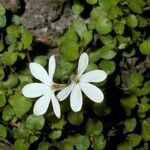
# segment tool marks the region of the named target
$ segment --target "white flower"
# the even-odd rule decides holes
[[[101,90],[97,87],[89,83],[90,82],[100,82],[106,79],[107,75],[104,71],[100,70],[95,70],[85,73],[84,72],[86,69],[88,65],[89,61],[88,55],[86,53],[82,53],[79,59],[78,66],[77,75],[72,78],[71,82],[72,83],[58,93],[57,97],[59,101],[61,101],[67,98],[71,92],[70,99],[70,104],[73,111],[76,112],[80,111],[82,106],[83,100],[83,99],[82,95],[81,90],[85,93],[85,95],[93,101],[99,103],[104,99],[104,96]]]
[[[35,115],[40,115],[44,114],[47,110],[50,102],[51,100],[52,106],[55,114],[59,119],[60,115],[60,106],[58,101],[54,93],[57,90],[58,84],[57,84],[53,82],[53,78],[56,66],[56,64],[54,56],[51,56],[49,60],[49,64],[48,73],[46,71],[40,64],[34,63],[30,63],[29,67],[32,75],[37,79],[41,81],[43,83],[31,83],[23,87],[22,91],[23,95],[27,97],[32,98],[40,97],[35,103],[33,111]]]

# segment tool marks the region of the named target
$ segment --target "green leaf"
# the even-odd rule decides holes
[[[116,46],[116,39],[110,35],[101,35],[100,38],[101,42],[105,45],[109,47],[111,49],[115,48]]]
[[[5,38],[5,40],[8,45],[15,44],[17,43],[17,39],[14,35],[10,34],[7,34]]]
[[[2,63],[9,66],[13,65],[17,60],[17,54],[15,53],[11,53],[6,51],[6,52],[3,53],[1,59]]]
[[[100,20],[98,20],[96,24],[95,28],[98,33],[103,35],[104,34],[110,33],[112,29],[112,25],[111,21],[106,18]]]
[[[4,127],[1,123],[0,125],[0,139],[5,139],[7,135],[7,131],[6,127]]]
[[[40,142],[38,146],[37,150],[49,150],[50,146],[50,143],[48,142],[42,141],[44,142]]]
[[[2,80],[4,78],[5,74],[3,67],[0,65],[0,80]]]
[[[20,35],[20,31],[21,33],[20,27],[13,25],[10,26],[6,28],[8,29],[6,29],[8,34],[9,34],[15,37],[16,38],[18,38]]]
[[[134,15],[129,15],[126,19],[126,23],[129,27],[134,28],[138,25],[138,20],[136,16]]]
[[[99,0],[99,4],[103,9],[107,11],[111,6],[114,6],[118,4],[119,0]]]
[[[140,135],[133,133],[128,135],[127,134],[127,139],[132,145],[134,147],[138,146],[140,144],[141,140],[142,139]]]
[[[79,14],[83,12],[84,10],[84,6],[79,2],[81,1],[75,1],[72,7],[72,10],[75,14]]]
[[[1,53],[4,49],[4,46],[2,41],[0,39],[0,51]]]
[[[14,113],[13,109],[11,105],[6,105],[8,106],[4,107],[2,114],[2,117],[4,121],[8,121],[12,119],[14,115]]]
[[[90,142],[88,136],[80,135],[76,135],[75,138],[74,144],[77,150],[87,150],[89,147],[90,146]]]
[[[85,22],[82,20],[75,20],[72,22],[73,28],[77,33],[80,37],[83,37],[84,32],[88,31],[87,30],[87,28]]]
[[[68,143],[63,143],[60,145],[60,149],[65,150],[74,150],[74,146],[72,144]]]
[[[31,100],[23,96],[22,96],[20,92],[15,92],[15,94],[11,96],[10,95],[9,102],[11,106],[12,106],[15,113],[18,118],[22,118],[23,115],[27,113],[30,109],[32,104]]]
[[[122,35],[124,33],[124,29],[125,21],[114,21],[113,25],[113,29],[116,33],[117,34]]]
[[[128,97],[123,97],[121,100],[121,102],[122,106],[126,108],[126,107],[132,109],[136,106],[138,100],[136,96],[135,95],[131,95]]]
[[[117,149],[118,150],[133,150],[132,144],[127,142],[122,143],[118,144]]]
[[[7,21],[5,16],[1,16],[0,14],[0,28],[4,27],[6,25],[6,21]]]
[[[60,64],[59,62],[57,69],[56,67],[56,71],[55,75],[57,79],[66,80],[64,79],[69,79],[70,76],[75,68],[75,64],[74,64],[70,62],[65,61],[64,59],[60,59]]]
[[[133,132],[136,127],[137,123],[136,119],[134,118],[128,118],[130,119],[126,119],[124,122],[125,128],[124,129],[125,133],[129,132]]]
[[[136,86],[140,86],[144,79],[142,75],[136,72],[135,72],[131,74],[130,77],[131,82],[129,86],[133,87]]]
[[[108,10],[108,18],[110,19],[114,19],[118,17],[118,16],[122,16],[123,14],[122,9],[115,5],[113,6],[111,6]]]
[[[1,90],[0,92],[0,108],[4,107],[4,106],[6,103],[6,99],[5,95]]]
[[[5,14],[6,11],[4,6],[0,3],[0,16],[6,15]]]
[[[93,5],[97,3],[99,1],[97,0],[86,0],[86,1],[88,4]]]
[[[15,87],[19,82],[18,77],[15,75],[10,74],[8,77],[9,78],[5,81],[4,81],[2,85],[3,85],[3,88],[5,88],[9,89]]]
[[[62,130],[55,130],[53,131],[48,135],[50,139],[51,138],[53,140],[55,140],[61,137],[62,133]]]
[[[150,139],[150,118],[149,117],[145,119],[142,121],[142,137],[144,141],[149,141]]]
[[[41,130],[43,127],[45,122],[45,118],[44,120],[43,116],[36,116],[33,114],[29,116],[28,116],[26,120],[26,125],[28,129],[35,130]]]
[[[29,144],[22,139],[19,139],[15,141],[14,146],[14,150],[28,150],[29,146]]]
[[[96,121],[89,119],[86,125],[86,134],[89,135],[100,135],[103,130],[103,126],[101,122],[100,121]]]
[[[139,24],[138,26],[142,28],[146,27],[148,24],[148,23],[147,19],[139,15],[138,17],[137,15],[137,17]]]
[[[20,16],[16,15],[13,15],[12,20],[12,22],[16,25],[20,25],[21,24],[21,20]]]
[[[85,46],[91,42],[93,37],[92,31],[85,31],[82,36],[81,40],[81,44],[84,46]]]
[[[58,44],[60,49],[60,53],[63,58],[67,61],[73,61],[77,59],[78,59],[79,55],[79,46],[77,42],[78,38],[77,35],[73,29],[71,29],[67,31],[64,36],[59,39],[59,43]]]
[[[39,64],[43,66],[46,66],[47,62],[47,56],[41,55],[39,55],[34,58],[34,62]]]
[[[66,122],[63,117],[62,119],[60,119],[55,122],[53,122],[51,128],[54,129],[59,129],[59,130],[63,129],[63,127],[66,123]]]
[[[67,117],[68,120],[71,124],[76,125],[80,125],[82,123],[83,119],[83,112],[69,112],[68,116]]]
[[[92,142],[92,143],[94,150],[103,150],[105,148],[106,144],[106,140],[105,140],[103,135],[98,135],[100,136],[94,136]]]
[[[104,70],[108,75],[111,75],[115,70],[115,66],[116,66],[114,61],[104,60],[102,61],[101,61],[99,65],[100,69]]]
[[[26,49],[28,49],[29,48],[31,44],[33,39],[32,35],[29,31],[25,31],[22,33],[22,37],[21,40],[23,44],[23,48]]]
[[[104,46],[97,51],[99,51],[99,55],[101,58],[109,60],[110,59],[114,58],[116,56],[116,52],[113,50],[111,50],[108,46]]]
[[[146,95],[150,93],[150,81],[146,81],[148,82],[145,82],[143,87],[139,89],[138,89],[137,93],[138,91],[137,95],[139,96]]]
[[[144,0],[127,0],[127,3],[129,7],[132,11],[136,13],[141,14],[143,10],[143,8],[142,8],[145,4]]]
[[[142,42],[139,46],[139,48],[142,54],[149,55],[150,53],[150,47],[149,49],[150,45],[150,39],[145,40],[143,43]]]

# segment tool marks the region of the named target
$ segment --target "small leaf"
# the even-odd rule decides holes
[[[5,139],[7,135],[7,130],[1,123],[0,125],[0,139]]]
[[[52,127],[50,128],[55,129],[59,129],[59,130],[63,129],[63,127],[66,123],[66,122],[63,117],[62,119],[60,119],[57,121],[52,123]]]
[[[9,101],[10,105],[12,106],[15,113],[18,118],[22,118],[22,116],[30,110],[32,104],[31,100],[30,100],[27,98],[23,96],[22,96],[20,92],[16,92],[14,95],[10,96]]]
[[[1,53],[4,49],[4,46],[2,41],[0,39],[0,51]]]
[[[106,144],[106,140],[105,140],[103,135],[98,135],[100,136],[94,136],[92,142],[92,143],[94,150],[103,150],[105,148]]]
[[[75,1],[72,7],[72,11],[76,14],[79,14],[83,12],[84,11],[84,7],[79,1]]]
[[[61,137],[62,133],[62,131],[60,130],[55,130],[53,131],[48,135],[50,139],[51,138],[53,140],[55,140]]]
[[[43,127],[45,122],[45,118],[44,120],[43,116],[36,116],[33,114],[29,116],[28,116],[26,120],[26,125],[28,129],[35,130],[41,130]]]
[[[22,139],[19,139],[15,141],[14,146],[14,150],[28,150],[29,146],[29,144]]]
[[[89,135],[100,135],[103,130],[103,126],[101,122],[100,121],[88,120],[88,121],[86,125],[86,134]]]
[[[86,0],[87,3],[93,5],[97,3],[99,1],[97,0]]]
[[[127,139],[132,145],[134,147],[138,146],[140,144],[141,140],[142,139],[140,135],[136,134],[132,133],[134,134],[131,134],[127,135]]]
[[[113,61],[112,61],[105,60],[101,61],[99,65],[100,69],[104,70],[108,75],[111,75],[115,70],[115,62]]]
[[[6,105],[8,106],[4,107],[2,114],[2,117],[4,121],[8,121],[12,119],[14,115],[14,113],[13,109],[11,105]]]
[[[149,117],[145,119],[142,121],[142,137],[144,141],[149,141],[150,139],[150,118]]]
[[[125,129],[124,128],[125,133],[129,132],[133,132],[137,124],[137,122],[135,118],[130,118],[128,119],[127,119],[124,121]]]
[[[22,34],[22,36],[21,40],[23,44],[23,48],[26,49],[28,49],[30,46],[32,42],[33,36],[32,38],[32,34],[28,31],[24,31]]]
[[[17,56],[16,53],[11,53],[6,51],[6,52],[3,53],[1,59],[2,63],[9,66],[13,65],[17,60]]]
[[[111,21],[105,18],[101,20],[98,20],[95,27],[97,32],[98,32],[98,33],[103,35],[104,34],[110,33],[112,29],[112,25]]]
[[[6,11],[4,6],[0,3],[0,16],[5,15],[5,13]]]
[[[0,28],[4,27],[6,25],[6,21],[7,21],[5,16],[1,16],[0,14]]]
[[[142,54],[149,55],[150,53],[150,47],[149,49],[150,45],[150,39],[145,40],[143,43],[142,42],[139,46],[139,48]]]
[[[4,107],[4,106],[6,103],[6,99],[5,95],[1,90],[0,92],[0,108]]]
[[[126,23],[129,27],[134,28],[138,25],[138,21],[135,15],[129,15],[126,19]]]
[[[38,146],[37,150],[49,150],[50,146],[50,143],[48,142],[40,142]]]
[[[71,124],[76,125],[80,125],[82,123],[83,119],[83,112],[75,112],[77,113],[73,112],[69,112],[68,116],[67,117],[68,120]]]
[[[8,29],[6,29],[8,34],[14,36],[16,38],[18,38],[20,35],[20,31],[21,33],[20,27],[13,25],[10,26],[6,28]]]

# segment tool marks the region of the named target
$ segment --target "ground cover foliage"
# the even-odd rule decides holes
[[[61,103],[61,118],[57,119],[52,111],[51,106],[45,115],[36,117],[33,113],[33,106],[35,101],[24,97],[21,92],[23,86],[34,81],[29,71],[28,65],[31,60],[40,64],[46,68],[49,56],[46,54],[41,56],[38,52],[38,45],[35,50],[32,48],[35,43],[31,33],[22,27],[19,16],[8,11],[0,3],[0,150],[5,148],[19,150],[35,149],[42,150],[54,149],[67,150],[85,150],[89,149],[100,150],[106,149],[129,150],[135,149],[140,150],[148,150],[150,138],[150,102],[149,95],[150,91],[149,70],[150,40],[149,33],[150,17],[149,19],[150,9],[150,0],[92,0],[78,1],[70,1],[70,7],[74,14],[69,27],[66,31],[63,36],[58,39],[59,55],[58,63],[54,80],[62,83],[66,83],[72,74],[76,73],[76,68],[79,56],[83,51],[89,55],[90,63],[86,71],[89,71],[98,68],[106,71],[108,75],[107,81],[95,85],[100,87],[104,93],[105,99],[101,104],[93,103],[84,96],[84,104],[80,112],[75,113],[70,108],[69,100],[66,100]]]

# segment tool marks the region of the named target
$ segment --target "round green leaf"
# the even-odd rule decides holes
[[[28,150],[29,146],[29,144],[22,139],[18,139],[17,141],[16,139],[14,146],[14,150]]]
[[[36,150],[49,150],[50,146],[50,143],[48,142],[40,142],[38,146],[38,149]]]
[[[97,0],[86,0],[87,3],[93,5],[97,3],[99,1]]]
[[[138,24],[138,20],[135,15],[129,15],[126,19],[126,23],[129,27],[133,28],[137,26]]]
[[[138,146],[140,144],[141,140],[142,139],[140,135],[133,133],[134,134],[130,134],[127,136],[127,140],[131,143],[133,147]]]
[[[33,114],[29,116],[28,116],[26,120],[26,124],[27,128],[31,129],[32,130],[41,130],[43,127],[45,122],[45,118],[44,120],[43,116],[36,116]]]
[[[2,80],[4,78],[5,74],[3,67],[0,65],[0,80]]]
[[[4,27],[6,24],[6,17],[5,16],[1,16],[0,14],[0,28]]]
[[[4,6],[0,3],[0,15],[5,15],[5,11],[6,11]]]
[[[142,137],[144,140],[145,141],[149,141],[150,139],[150,118],[149,117],[145,119],[142,121]]]
[[[80,125],[82,123],[83,119],[83,112],[69,112],[68,116],[67,117],[68,120],[71,124],[76,125]]]
[[[106,140],[105,140],[103,135],[98,135],[100,136],[94,136],[92,142],[94,150],[103,150],[105,148],[106,144]]]
[[[11,105],[6,105],[8,106],[4,107],[2,114],[2,117],[4,121],[8,121],[12,119],[14,115],[14,113],[13,109]]]
[[[5,139],[7,135],[7,130],[1,123],[0,125],[0,139]]]
[[[34,62],[39,64],[43,66],[46,66],[47,62],[47,56],[39,55],[41,56],[38,56],[34,58]]]
[[[142,54],[149,55],[150,53],[150,47],[149,49],[150,45],[150,39],[145,40],[143,43],[142,42],[139,46],[139,48]]]
[[[14,64],[17,60],[17,54],[16,53],[4,52],[2,55],[1,59],[2,63],[4,63],[6,65],[10,66]]]
[[[5,95],[1,90],[0,93],[0,108],[4,106],[6,103],[6,99]]]
[[[14,95],[10,96],[9,101],[10,105],[12,106],[15,113],[18,118],[22,118],[22,116],[30,110],[32,104],[31,100],[27,98],[22,95],[21,94],[20,92],[16,92]]]
[[[124,130],[126,132],[133,132],[137,124],[137,122],[135,118],[128,118],[130,119],[126,119],[124,122],[125,127]]]
[[[100,121],[88,120],[88,121],[86,125],[86,134],[89,135],[100,135],[103,130],[103,126],[101,122]]]
[[[54,131],[53,131],[48,135],[49,137],[50,138],[54,140],[55,140],[61,137],[62,133],[62,131],[60,130],[56,130]]]
[[[76,14],[79,14],[83,12],[84,8],[84,6],[80,3],[78,2],[80,1],[75,1],[75,2],[72,7],[72,11]]]
[[[105,60],[101,61],[99,65],[100,69],[105,70],[103,71],[107,72],[108,75],[111,75],[115,70],[115,62],[113,61],[112,61]]]
[[[100,34],[105,34],[110,33],[112,29],[112,25],[111,21],[105,18],[106,19],[98,20],[96,26],[96,31]]]

